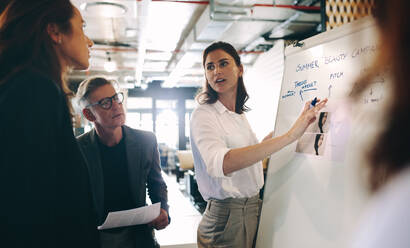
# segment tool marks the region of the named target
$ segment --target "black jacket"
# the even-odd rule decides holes
[[[93,208],[88,174],[87,169],[73,133],[69,114],[64,95],[60,89],[51,79],[43,74],[27,70],[16,75],[0,86],[0,200],[0,247],[99,247],[99,242],[95,219],[96,212]]]
[[[161,207],[168,212],[167,195],[167,187],[161,175],[158,147],[155,135],[150,132],[133,129],[124,125],[123,130],[125,138],[125,142],[130,190],[135,207],[146,206],[146,191],[148,188],[148,193],[152,203],[161,202]],[[94,129],[78,137],[78,142],[85,158],[88,166],[89,171],[94,203],[96,207],[98,215],[98,222],[100,226],[106,218],[104,211],[104,188],[103,173],[97,135]],[[146,233],[152,234],[152,229],[146,225],[142,225],[136,228],[144,229]],[[143,240],[137,240],[140,244]]]

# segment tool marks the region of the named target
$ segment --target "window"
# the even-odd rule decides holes
[[[150,97],[128,97],[127,102],[127,108],[130,109],[151,109],[152,107],[152,98]]]
[[[153,131],[153,126],[152,113],[131,112],[130,112],[129,111],[126,115],[126,125],[127,125],[133,128],[138,129],[149,131]]]

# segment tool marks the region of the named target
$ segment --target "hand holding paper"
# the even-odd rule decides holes
[[[153,227],[157,230],[161,230],[165,228],[169,223],[168,219],[168,215],[166,211],[164,209],[160,209],[160,215],[158,217],[148,224],[148,225]]]
[[[160,213],[160,203],[156,203],[151,205],[133,209],[113,212],[109,213],[103,225],[97,227],[98,231],[99,230],[114,228],[119,227],[130,226],[149,223],[158,217]]]

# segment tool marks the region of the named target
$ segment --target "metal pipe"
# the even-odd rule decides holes
[[[271,32],[270,39],[271,37],[271,36],[275,34],[278,30],[282,30],[288,27],[291,23],[295,23],[296,19],[300,16],[300,12],[298,12],[296,13],[287,19],[287,20],[276,26],[275,26]]]
[[[140,86],[142,82],[143,78],[143,67],[146,54],[147,35],[148,31],[149,23],[148,25],[149,17],[148,19],[149,13],[149,5],[151,4],[151,0],[142,0],[139,9],[140,18],[138,24],[140,31],[138,42],[138,55],[136,63],[135,76],[135,84],[136,86]]]
[[[251,21],[251,22],[255,21],[276,22],[281,23],[285,22],[290,18],[286,19],[269,19],[255,18],[249,17],[229,18],[215,18],[215,6],[224,6],[220,4],[216,5],[214,0],[209,0],[210,6],[210,19],[214,21],[226,22],[241,21]],[[314,21],[302,21],[294,20],[291,22],[299,24],[317,24],[320,22]],[[225,5],[226,7],[230,7],[243,8],[243,6]],[[230,14],[234,15],[235,13],[234,12],[226,11],[225,14]],[[268,6],[272,6],[274,5],[270,5]],[[280,6],[284,6],[286,5],[282,5]]]
[[[272,22],[276,22],[281,23],[286,21],[289,19],[268,19],[250,18],[244,18],[232,19],[214,18],[212,16],[211,20],[216,21],[224,22],[243,21],[247,22],[250,21],[259,21]],[[317,24],[321,22],[317,21],[302,21],[294,20],[296,21],[292,21],[292,23],[301,24]]]
[[[100,51],[119,52],[125,52],[129,53],[133,52],[138,53],[138,49],[134,48],[128,48],[110,47],[93,47],[89,49],[91,50]],[[161,53],[165,51],[158,50],[154,50],[148,49],[147,48],[146,53]],[[242,53],[244,54],[251,53],[255,53],[257,54],[262,52],[249,51],[251,52],[240,51],[237,53]],[[169,52],[173,53],[179,53],[183,51],[181,50],[174,50]],[[185,52],[189,52],[196,51],[198,50],[189,50]],[[199,51],[202,52],[202,50]]]
[[[236,15],[247,15],[247,12],[243,11],[242,12],[236,11],[224,11],[214,10],[213,13],[220,14]]]
[[[283,8],[287,8],[297,10],[305,10],[320,11],[320,7],[312,6],[304,6],[290,5],[286,5],[268,4],[255,4],[251,6],[254,7],[270,7]]]
[[[209,3],[209,1],[197,1],[187,0],[189,1],[183,0],[151,0],[154,2],[171,2],[180,3],[195,4],[199,4],[208,5]],[[137,0],[139,1],[141,0]]]
[[[289,5],[267,4],[263,4],[243,5],[235,5],[221,4],[219,3],[215,5],[219,5],[217,6],[236,7],[249,8],[258,7],[268,7],[285,8],[297,10],[305,10],[320,11],[320,7],[313,6],[309,6]],[[150,0],[153,2],[172,2],[176,3],[197,4],[201,4],[206,5],[210,4],[210,1],[203,1],[183,0]],[[139,1],[143,1],[141,0],[136,0]]]
[[[184,0],[150,0],[153,2],[172,2],[179,3],[196,4],[201,4],[208,5],[209,3],[209,1],[200,1]],[[135,0],[138,2],[143,1],[141,0]]]
[[[225,4],[217,3],[216,6],[228,7],[243,8],[265,7],[274,8],[284,8],[297,10],[310,11],[320,11],[320,7],[304,5],[288,5],[268,4],[263,4],[243,5],[239,5],[235,4],[231,5],[229,4]]]

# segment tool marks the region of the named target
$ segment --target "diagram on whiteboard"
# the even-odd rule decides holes
[[[296,52],[289,51],[286,55],[286,63],[277,117],[286,120],[297,117],[303,104],[316,97],[321,99],[328,98],[329,100],[327,107],[319,118],[309,128],[304,136],[299,139],[294,151],[301,156],[309,156],[313,159],[324,159],[332,161],[343,161],[345,156],[347,137],[349,136],[350,124],[349,114],[339,105],[347,106],[344,102],[348,97],[354,83],[367,73],[379,48],[374,40],[362,40],[362,37],[366,37],[366,32],[373,32],[365,30],[361,33],[354,33],[339,40],[335,40],[326,44],[319,44],[306,49],[300,49]],[[374,83],[364,95],[362,102],[366,104],[376,104],[383,98],[385,75],[379,75],[374,79]],[[283,133],[291,124],[287,122],[277,122],[277,134]],[[318,131],[319,119],[325,120],[326,132]]]

